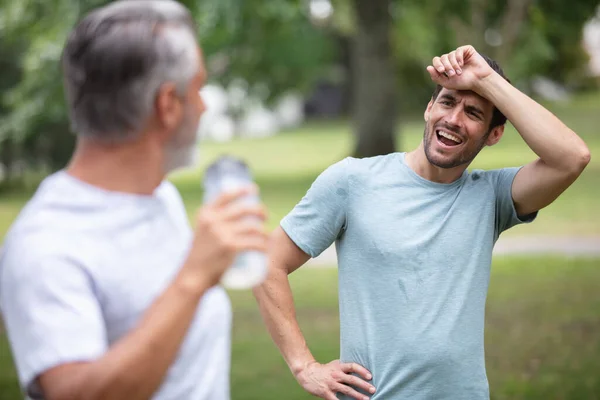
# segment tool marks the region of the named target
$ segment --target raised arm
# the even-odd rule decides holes
[[[479,83],[478,88],[479,93],[494,103],[513,125],[530,148],[539,158],[523,167],[516,175],[512,187],[512,195],[518,215],[526,215],[539,210],[550,204],[576,180],[590,161],[590,152],[583,140],[549,111],[513,86],[495,72]]]
[[[512,185],[512,195],[518,215],[528,215],[549,205],[576,180],[590,161],[590,153],[584,141],[549,111],[513,86],[492,69],[472,46],[463,46],[450,53],[434,59],[428,71],[435,82],[450,89],[471,90],[492,102],[510,121],[530,148],[539,158],[523,167],[517,174]]]
[[[325,364],[319,364],[311,353],[297,321],[292,292],[287,276],[308,261],[310,256],[301,250],[289,237],[280,226],[273,232],[269,248],[269,260],[270,272],[268,277],[263,284],[253,290],[267,328],[271,336],[297,381],[305,390],[313,395],[324,399],[337,400],[335,393],[340,392],[359,400],[368,399],[350,387],[350,385],[374,392],[374,388],[370,384],[359,378],[350,374],[355,372],[366,379],[371,379],[370,373],[363,367],[354,363],[342,363],[338,360]]]

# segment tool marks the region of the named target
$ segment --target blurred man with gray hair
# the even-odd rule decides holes
[[[247,216],[255,216],[264,221],[263,206],[244,206],[235,201],[255,188],[249,188],[226,194],[198,210],[195,232],[190,228],[180,194],[164,177],[174,169],[192,166],[197,149],[196,131],[204,106],[199,92],[207,77],[189,10],[173,0],[130,0],[111,3],[88,14],[69,35],[62,58],[69,115],[78,137],[76,150],[68,167],[46,178],[9,231],[0,261],[0,305],[22,388],[33,399],[192,399],[229,400],[230,333],[231,311],[226,291],[216,284],[239,250],[265,250],[266,236],[262,224],[248,224]]]

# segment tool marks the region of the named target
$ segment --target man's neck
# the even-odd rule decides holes
[[[79,139],[72,159],[66,170],[68,174],[82,181],[105,190],[142,195],[151,195],[160,184],[165,177],[163,154],[159,146],[147,140],[139,140],[125,144],[111,145],[96,142],[89,139]]]
[[[460,178],[467,167],[467,165],[463,165],[453,168],[446,169],[438,167],[430,163],[425,153],[423,143],[422,141],[418,148],[406,154],[405,162],[414,172],[423,178],[432,182],[448,184],[453,182]]]

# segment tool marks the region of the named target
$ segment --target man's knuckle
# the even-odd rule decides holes
[[[331,377],[327,379],[326,379],[325,383],[326,383],[327,388],[331,390],[332,389],[333,389],[338,385],[338,381],[336,380]]]
[[[337,389],[340,392],[346,395],[350,395],[352,392],[353,391],[349,386],[341,384]]]

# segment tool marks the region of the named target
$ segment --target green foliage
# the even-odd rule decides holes
[[[514,83],[525,89],[531,77],[539,75],[546,76],[573,89],[585,88],[593,84],[585,72],[589,58],[582,45],[582,29],[585,23],[594,16],[600,2],[596,0],[585,0],[576,2],[531,0],[506,1],[502,0],[439,1],[435,0],[407,0],[396,3],[394,10],[395,25],[394,30],[395,47],[404,107],[411,111],[416,108],[412,104],[427,101],[432,90],[432,85],[425,69],[433,57],[450,51],[461,45],[472,44],[480,51],[497,60]],[[501,36],[502,46],[495,46],[486,39],[486,33],[495,32]]]
[[[309,19],[303,1],[272,0],[268,2],[260,0],[230,0],[219,5],[213,15],[212,23],[203,22],[201,17],[199,25],[201,43],[209,61],[209,75],[213,81],[226,85],[241,78],[248,82],[250,90],[266,100],[270,100],[290,90],[305,92],[311,88],[318,78],[324,75],[336,54],[332,38],[313,26]],[[196,15],[201,15],[205,10],[209,10],[214,1],[204,0],[205,8],[201,8]]]
[[[395,0],[390,10],[394,22],[391,34],[396,66],[400,109],[406,113],[418,110],[428,101],[433,86],[425,70],[432,57],[466,43],[472,43],[480,50],[500,60],[513,82],[526,83],[533,75],[546,75],[573,88],[587,87],[591,84],[584,73],[587,57],[581,46],[582,26],[595,13],[599,0],[582,0],[567,2],[561,0],[483,1]],[[195,15],[211,81],[227,86],[239,78],[248,82],[248,89],[267,102],[290,90],[307,93],[318,80],[335,79],[336,65],[351,63],[338,43],[343,42],[352,46],[352,38],[356,31],[356,17],[350,0],[331,0],[336,12],[330,21],[314,24],[308,12],[308,0],[182,0]],[[0,77],[0,163],[9,164],[20,158],[31,164],[57,169],[66,163],[74,142],[66,116],[59,59],[66,35],[83,13],[108,0],[0,0],[0,63],[3,73]],[[492,47],[484,41],[485,31],[492,27],[506,38],[502,47]],[[528,5],[523,13],[513,12],[522,4]],[[371,79],[367,75],[355,79]],[[514,14],[520,18],[507,18]]]
[[[17,2],[3,1],[0,5],[0,59],[3,65],[3,74],[0,80],[0,148],[8,149],[10,139],[11,159],[0,157],[0,162],[7,165],[19,158],[31,166],[48,167],[54,170],[65,165],[74,146],[74,138],[70,131],[66,113],[59,59],[67,34],[81,16],[92,8],[109,2],[105,0],[28,0]],[[307,91],[326,72],[336,54],[330,37],[313,26],[308,18],[302,1],[273,0],[267,3],[259,0],[202,0],[198,1],[183,1],[192,11],[198,23],[199,34],[209,69],[210,79],[226,85],[239,78],[245,79],[249,84],[249,90],[266,100],[270,100],[289,90]]]

